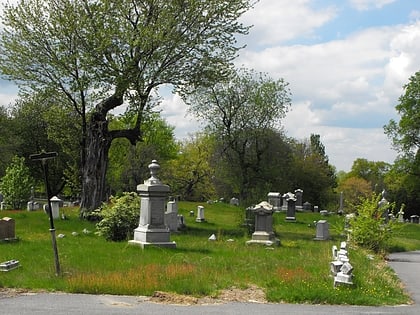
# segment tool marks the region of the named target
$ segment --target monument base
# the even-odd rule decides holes
[[[262,231],[257,231],[252,234],[252,240],[246,242],[247,245],[256,244],[271,246],[275,245],[276,246],[280,244],[280,243],[279,239],[275,238],[274,233],[270,233]]]
[[[139,226],[138,228],[134,230],[134,239],[128,242],[130,244],[137,245],[143,248],[152,246],[165,247],[169,247],[173,248],[176,247],[176,243],[170,241],[170,232],[168,228],[164,226],[164,227]]]
[[[139,241],[134,240],[130,240],[128,243],[131,245],[133,245],[141,247],[143,249],[147,247],[157,247],[172,248],[176,248],[176,242],[153,242],[155,243]]]
[[[295,222],[296,221],[296,217],[286,217],[285,221],[286,220],[288,222]]]

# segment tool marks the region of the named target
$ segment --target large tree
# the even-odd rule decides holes
[[[2,15],[4,27],[1,31],[0,54],[0,71],[5,77],[18,83],[22,90],[29,93],[40,90],[64,95],[80,118],[82,127],[81,143],[82,209],[91,210],[99,206],[104,196],[108,154],[112,140],[121,137],[127,138],[133,145],[141,139],[141,126],[144,114],[155,103],[150,101],[158,87],[167,84],[174,86],[176,91],[182,93],[185,86],[199,86],[203,81],[207,84],[224,76],[238,50],[235,36],[247,33],[248,28],[238,22],[238,18],[252,6],[250,0],[170,0],[20,0],[17,5],[7,4]],[[126,104],[129,109],[137,113],[136,122],[125,129],[109,130],[107,117],[110,111]]]
[[[263,156],[270,148],[270,136],[275,128],[280,128],[280,122],[290,106],[290,94],[287,83],[282,79],[275,80],[263,73],[257,73],[251,70],[241,69],[232,73],[230,79],[213,85],[204,86],[194,90],[187,100],[190,110],[197,117],[205,122],[210,131],[216,135],[216,141],[222,145],[219,153],[221,157],[226,158],[229,163],[228,167],[231,171],[231,176],[237,179],[239,198],[244,199],[249,198],[257,178],[261,175],[265,160]]]
[[[335,168],[329,164],[329,159],[326,154],[325,147],[321,141],[319,134],[311,134],[309,139],[305,139],[302,141],[294,141],[293,145],[294,149],[292,169],[293,175],[291,178],[291,187],[288,189],[303,189],[305,201],[323,207],[329,206],[333,198],[333,190],[336,186]]]
[[[392,141],[394,146],[397,150],[405,155],[411,155],[416,154],[420,147],[420,72],[416,72],[409,80],[409,83],[404,86],[405,93],[399,97],[399,103],[395,107],[400,117],[398,122],[392,119],[384,128],[385,132]]]
[[[385,132],[392,141],[394,146],[399,151],[400,155],[391,171],[393,177],[392,181],[388,176],[388,180],[393,188],[391,192],[398,204],[406,203],[407,207],[407,212],[419,214],[418,205],[420,198],[419,188],[420,178],[420,71],[409,78],[409,82],[404,87],[404,93],[399,97],[399,102],[395,107],[400,118],[399,121],[392,120],[384,127]],[[401,186],[397,187],[396,183]]]

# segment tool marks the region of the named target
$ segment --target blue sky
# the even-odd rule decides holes
[[[383,127],[391,118],[398,119],[395,107],[403,91],[402,87],[415,72],[420,70],[420,0],[260,0],[253,9],[245,14],[242,19],[245,24],[254,25],[249,35],[241,39],[247,46],[240,54],[235,64],[267,73],[275,79],[282,78],[289,83],[292,94],[292,107],[282,123],[288,135],[298,139],[309,138],[311,133],[319,134],[332,164],[339,170],[349,171],[354,160],[358,158],[392,163],[396,156],[389,139],[384,135]],[[185,106],[177,95],[167,94],[162,105],[162,111],[168,122],[176,127],[175,132],[178,138],[182,138],[199,129],[200,125],[194,118],[185,115]],[[0,105],[7,105],[15,98],[16,90],[13,85],[0,80]]]
[[[397,154],[382,129],[391,119],[398,119],[395,109],[399,97],[403,92],[402,86],[407,83],[410,76],[420,69],[420,1],[408,0],[345,0],[339,1],[317,0],[262,0],[242,18],[244,23],[254,25],[247,37],[242,40],[248,45],[240,54],[236,64],[267,73],[276,79],[283,78],[288,82],[292,93],[292,108],[282,123],[289,136],[299,139],[309,138],[312,133],[320,135],[331,163],[339,170],[349,171],[356,158],[393,163]],[[180,101],[175,95],[163,108],[170,121],[178,121],[178,133],[186,131],[196,124],[192,118],[181,120],[178,112],[182,106]]]

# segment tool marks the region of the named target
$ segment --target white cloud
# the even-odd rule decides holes
[[[242,52],[237,64],[268,73],[275,78],[283,77],[289,83],[293,96],[293,109],[286,117],[284,121],[285,128],[289,135],[298,138],[307,138],[312,133],[320,134],[329,153],[330,160],[338,169],[349,170],[355,158],[364,158],[392,162],[397,154],[391,148],[391,142],[384,134],[382,127],[392,118],[396,118],[395,106],[403,91],[402,87],[415,72],[419,71],[420,59],[420,21],[407,25],[386,26],[360,30],[345,38],[312,45],[274,45],[260,51],[248,49]],[[369,5],[384,6],[385,2],[370,2]]]
[[[188,137],[188,135],[202,128],[199,122],[187,113],[187,106],[177,94],[167,94],[164,98],[159,108],[162,112],[161,111],[162,115],[170,125],[176,127],[175,132],[175,136],[180,140]]]
[[[245,38],[250,45],[254,43],[261,45],[279,43],[283,41],[293,39],[300,36],[313,36],[313,31],[335,17],[337,12],[336,8],[332,6],[320,9],[314,9],[310,7],[312,0],[260,0],[253,9],[244,14],[241,20],[245,25],[254,25],[250,37]]]
[[[366,158],[371,161],[384,161],[388,163],[393,163],[395,157],[395,153],[391,148],[388,140],[381,128],[366,129],[335,127],[324,126],[319,123],[322,116],[329,112],[313,109],[309,103],[302,103],[296,105],[292,111],[284,119],[283,124],[289,136],[299,139],[309,138],[310,134],[319,134],[321,137],[321,142],[325,145],[326,153],[329,157],[329,162],[338,170],[350,171],[352,165],[355,159],[360,158]]]
[[[351,5],[358,10],[362,10],[377,9],[381,8],[386,5],[390,4],[396,1],[397,0],[350,0]]]

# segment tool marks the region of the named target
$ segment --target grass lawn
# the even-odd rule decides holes
[[[179,202],[179,213],[185,216],[187,230],[171,235],[171,240],[177,243],[176,249],[150,248],[143,250],[126,242],[109,242],[95,234],[95,224],[78,219],[78,208],[62,208],[68,220],[55,220],[56,234],[65,234],[64,238],[56,238],[62,272],[61,276],[56,277],[48,216],[41,211],[0,211],[0,218],[8,216],[15,219],[17,242],[0,242],[0,262],[14,259],[19,260],[21,267],[12,271],[0,273],[0,287],[84,293],[138,295],[151,295],[157,290],[197,296],[216,296],[220,290],[232,287],[246,288],[253,284],[263,289],[269,302],[314,303],[370,305],[395,305],[409,302],[409,297],[405,294],[397,277],[387,265],[383,258],[359,249],[349,248],[349,259],[354,268],[354,287],[340,286],[333,289],[333,280],[330,274],[331,251],[332,245],[338,245],[346,238],[342,234],[343,218],[339,216],[322,217],[319,213],[296,213],[297,223],[285,222],[285,213],[274,213],[274,228],[282,245],[273,248],[246,244],[250,237],[242,226],[244,209],[238,207],[222,204],[205,205],[205,215],[207,222],[197,223],[194,217],[189,217],[189,212],[197,209],[197,203]],[[420,225],[402,224],[390,248],[399,251],[420,249]],[[314,222],[321,219],[327,219],[330,225],[331,241],[314,241],[316,232]],[[217,241],[208,241],[210,234],[217,235]],[[84,235],[84,228],[92,232]],[[72,232],[79,233],[73,237]]]

